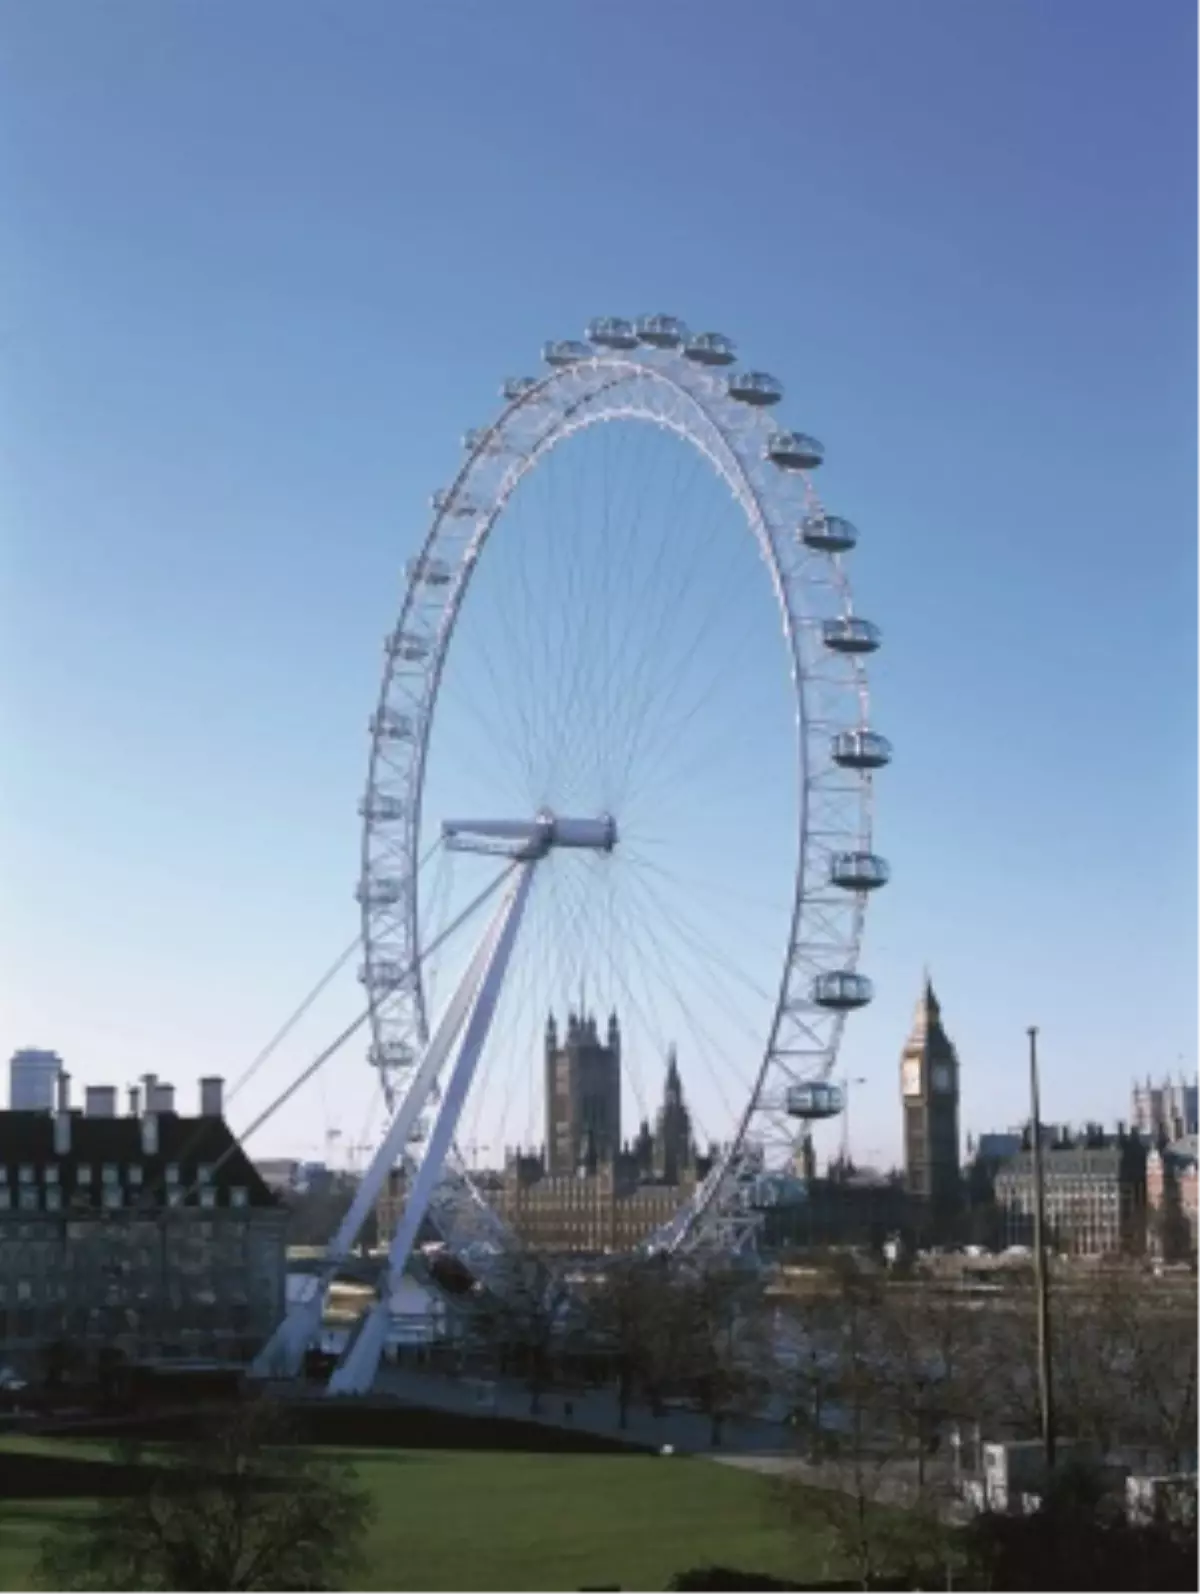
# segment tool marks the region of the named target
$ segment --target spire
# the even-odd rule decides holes
[[[915,1010],[913,1025],[909,1037],[909,1046],[918,1046],[926,1042],[931,1034],[941,1027],[940,1006],[934,992],[928,967],[925,968],[923,979],[923,989]]]

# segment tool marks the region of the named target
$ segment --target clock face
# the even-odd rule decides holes
[[[939,1064],[932,1070],[932,1084],[935,1091],[945,1093],[951,1091],[953,1087],[952,1069],[946,1064]]]
[[[920,1065],[919,1059],[911,1059],[904,1062],[902,1072],[902,1091],[905,1096],[912,1097],[920,1095],[921,1090]]]

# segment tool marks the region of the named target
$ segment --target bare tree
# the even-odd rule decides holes
[[[138,1495],[106,1501],[99,1510],[45,1541],[38,1570],[39,1586],[59,1590],[321,1590],[339,1588],[353,1571],[371,1510],[369,1498],[357,1485],[352,1467],[295,1444],[295,1432],[278,1410],[266,1402],[252,1402],[212,1424],[197,1440],[178,1446],[146,1467],[147,1487]],[[117,1446],[119,1460],[134,1467],[144,1460],[140,1445]]]
[[[607,1265],[602,1279],[590,1302],[594,1321],[616,1361],[619,1427],[626,1428],[630,1403],[639,1392],[648,1399],[654,1411],[660,1410],[663,1390],[676,1365],[682,1302],[666,1258],[625,1258]]]
[[[528,1385],[531,1416],[540,1413],[542,1394],[553,1379],[556,1350],[560,1343],[571,1292],[562,1273],[537,1253],[525,1252],[511,1256],[491,1283],[492,1331],[509,1352]]]
[[[756,1394],[763,1385],[765,1315],[760,1285],[753,1276],[726,1269],[707,1268],[679,1277],[677,1285],[682,1331],[677,1355],[703,1411],[710,1417],[710,1443],[720,1445],[725,1420],[739,1403]]]

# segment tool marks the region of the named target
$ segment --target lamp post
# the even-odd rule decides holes
[[[1051,1329],[1045,1235],[1044,1182],[1037,1052],[1037,1026],[1028,1028],[1031,1102],[1031,1137],[1034,1183],[1034,1252],[1037,1320],[1039,1406],[1046,1470],[1051,1473],[1055,1462],[1055,1428],[1053,1394]]]
[[[851,1088],[867,1082],[864,1076],[851,1077],[843,1077],[839,1082],[843,1092],[843,1111],[841,1153],[844,1171],[848,1168],[849,1158],[849,1123]]]

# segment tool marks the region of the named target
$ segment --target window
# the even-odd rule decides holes
[[[178,1163],[173,1162],[166,1165],[166,1181],[169,1186],[173,1186],[178,1184],[180,1179],[180,1169]]]
[[[0,1186],[0,1210],[9,1210],[11,1207],[11,1193],[7,1186]]]
[[[3,1164],[0,1164],[0,1185],[6,1185],[8,1182],[8,1172],[7,1165]]]
[[[61,1210],[61,1190],[55,1187],[47,1189],[45,1193],[45,1202],[46,1210],[54,1212]]]
[[[168,1200],[168,1205],[172,1207],[179,1207],[183,1205],[184,1191],[180,1188],[176,1187],[168,1190],[167,1194]]]
[[[28,1188],[20,1190],[20,1210],[25,1211],[37,1211],[39,1202],[37,1188]]]
[[[213,1174],[213,1168],[211,1164],[207,1163],[202,1163],[198,1165],[197,1174],[197,1179],[200,1184],[207,1184],[211,1182]]]
[[[248,1203],[248,1192],[245,1186],[233,1186],[230,1193],[231,1199],[231,1205],[235,1207],[245,1207]]]
[[[60,1172],[57,1164],[46,1165],[43,1171],[43,1176],[45,1184],[49,1186],[58,1186],[60,1179]]]
[[[122,1192],[119,1185],[108,1185],[104,1191],[104,1207],[111,1210],[120,1208],[122,1203]]]
[[[102,1181],[105,1186],[113,1186],[119,1184],[119,1173],[118,1166],[114,1163],[105,1163],[102,1168]]]
[[[34,1169],[32,1165],[28,1164],[21,1164],[18,1171],[18,1179],[21,1184],[28,1184],[33,1182],[34,1178]]]
[[[129,1164],[127,1175],[127,1180],[130,1185],[134,1187],[140,1187],[143,1182],[143,1170],[141,1164]]]
[[[86,1162],[81,1162],[76,1165],[76,1182],[80,1185],[89,1185],[92,1181],[92,1167],[90,1163]]]
[[[216,1206],[216,1197],[217,1193],[215,1188],[210,1186],[200,1190],[200,1203],[203,1208],[210,1209]]]

